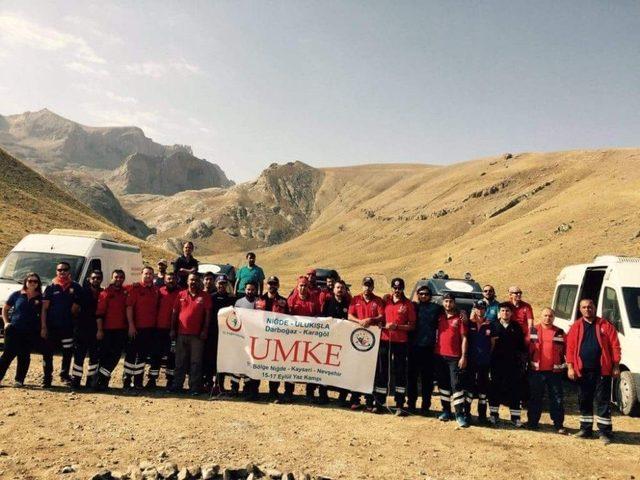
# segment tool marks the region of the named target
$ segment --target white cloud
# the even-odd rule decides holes
[[[131,96],[122,95],[106,89],[95,86],[91,84],[77,82],[71,85],[75,88],[89,94],[94,98],[99,99],[107,99],[124,104],[132,104],[130,105],[138,104],[138,100]]]
[[[90,64],[75,61],[73,62],[69,62],[65,64],[65,67],[70,70],[81,74],[86,75],[105,76],[109,74],[107,70],[103,68],[97,68]]]
[[[153,78],[160,78],[171,72],[196,75],[201,73],[200,67],[188,62],[184,59],[181,59],[168,62],[156,62],[150,61],[131,64],[125,66],[126,71],[136,75],[145,76]]]
[[[111,31],[106,32],[102,30],[100,24],[93,19],[71,15],[67,15],[62,18],[67,23],[87,34],[100,40],[101,43],[107,43],[113,45],[120,45],[124,44],[124,40],[120,37]]]
[[[89,44],[81,37],[43,26],[16,15],[2,14],[0,18],[0,35],[7,43],[15,45],[26,45],[32,48],[47,51],[68,51],[80,62],[96,64],[105,64],[106,60],[99,56]]]

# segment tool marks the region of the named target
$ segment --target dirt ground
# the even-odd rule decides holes
[[[477,427],[461,430],[451,422],[443,423],[434,418],[380,416],[341,409],[334,406],[284,405],[174,396],[160,392],[135,396],[124,395],[118,387],[105,394],[84,392],[74,393],[59,385],[50,391],[41,390],[40,357],[35,354],[25,389],[12,388],[14,367],[7,373],[0,393],[0,479],[87,479],[102,468],[124,472],[129,465],[145,460],[155,462],[162,451],[168,453],[168,460],[184,466],[214,462],[226,467],[242,466],[249,462],[275,467],[287,471],[323,474],[336,479],[427,479],[566,479],[570,478],[615,479],[640,478],[640,419],[614,417],[615,443],[605,447],[597,440],[580,440],[554,433],[545,414],[541,431],[516,430],[504,425],[496,429]],[[567,425],[573,432],[578,425],[574,392],[569,392]],[[64,465],[75,465],[76,473],[59,473]]]

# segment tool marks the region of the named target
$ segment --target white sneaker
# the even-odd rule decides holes
[[[498,421],[498,417],[493,415],[490,415],[488,418],[489,423],[493,426],[496,426]]]
[[[24,386],[24,382],[14,381],[13,386],[15,388],[23,388]]]
[[[516,428],[522,428],[523,425],[520,419],[516,419],[518,420],[512,421],[513,426]]]

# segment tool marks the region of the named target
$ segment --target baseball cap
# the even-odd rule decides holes
[[[394,288],[398,288],[404,290],[405,286],[405,283],[403,279],[398,277],[396,278],[394,278],[391,282],[391,287]]]
[[[485,302],[481,301],[476,301],[474,304],[474,308],[479,309],[486,309],[486,305]]]
[[[223,283],[228,281],[228,277],[224,274],[220,274],[216,279],[216,283]]]
[[[279,284],[279,278],[276,276],[270,276],[267,280],[267,284]]]
[[[166,266],[168,265],[168,261],[165,259],[159,259],[157,263],[158,265],[162,264]]]
[[[365,276],[362,281],[362,285],[365,285],[374,286],[374,281],[372,277],[368,276]]]
[[[445,293],[442,298],[444,299],[442,300],[448,299],[455,300],[455,296],[451,293]]]
[[[308,278],[304,276],[299,276],[297,284],[300,285],[308,285],[309,283]]]

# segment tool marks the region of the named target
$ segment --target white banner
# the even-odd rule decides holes
[[[220,310],[218,316],[219,334],[217,363],[219,372],[238,374],[259,380],[301,383],[315,383],[342,388],[363,393],[372,393],[381,331],[377,328],[366,329],[351,321],[339,319],[296,316],[259,310],[229,307]]]

